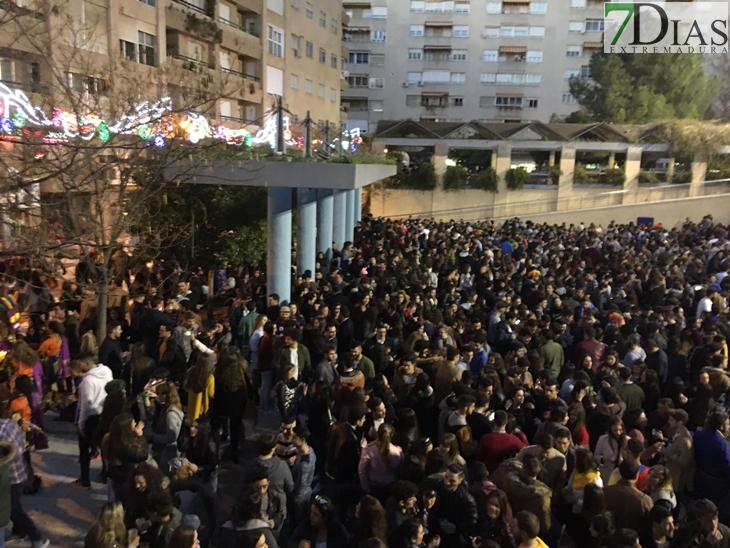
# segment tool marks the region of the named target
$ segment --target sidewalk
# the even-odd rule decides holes
[[[46,425],[50,445],[49,449],[33,453],[32,458],[36,474],[42,477],[42,486],[37,494],[23,496],[23,506],[46,537],[50,538],[52,548],[82,548],[86,534],[98,515],[102,506],[107,500],[107,486],[98,482],[101,466],[101,460],[91,463],[92,490],[76,489],[70,485],[79,476],[78,449],[75,426],[71,423],[55,421],[53,415],[46,415]],[[221,466],[219,486],[219,509],[223,517],[228,515],[240,488],[239,479],[241,467],[253,454],[252,443],[242,443],[241,463],[238,467],[225,464]],[[272,413],[261,418],[257,424],[256,433],[279,430],[278,414]],[[8,548],[24,548],[31,545],[28,540],[10,540],[5,543]],[[252,421],[245,421],[247,440],[255,437]]]

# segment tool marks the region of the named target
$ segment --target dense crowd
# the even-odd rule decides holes
[[[328,548],[456,548],[611,547],[676,548],[730,547],[730,419],[730,374],[728,370],[730,235],[709,217],[674,228],[621,225],[543,225],[520,221],[468,223],[365,218],[356,228],[354,241],[317,258],[317,271],[292,276],[292,302],[267,293],[262,270],[229,267],[216,273],[212,288],[202,271],[187,272],[168,262],[139,264],[119,250],[113,260],[118,272],[109,286],[107,336],[99,342],[94,334],[99,306],[93,261],[78,264],[75,281],[56,282],[21,260],[3,265],[5,323],[1,350],[5,366],[0,383],[5,418],[0,421],[0,496],[0,526],[12,519],[13,534],[30,539],[34,548],[49,545],[22,506],[22,495],[40,488],[29,453],[47,447],[43,415],[50,410],[78,426],[80,477],[73,486],[90,488],[90,461],[99,457],[110,498],[86,538],[86,548],[195,548],[201,546]],[[281,424],[277,433],[260,427],[246,438],[244,419]],[[234,500],[223,505],[218,492],[220,471]],[[29,324],[17,331],[20,310],[28,314]]]

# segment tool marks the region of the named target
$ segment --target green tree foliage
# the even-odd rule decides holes
[[[469,174],[465,168],[460,166],[448,166],[443,176],[442,182],[444,190],[450,191],[463,189],[466,187]]]
[[[496,172],[493,168],[489,167],[477,173],[472,174],[469,179],[469,183],[472,188],[479,189],[494,193],[498,193],[498,178]]]
[[[718,91],[716,79],[706,75],[702,66],[702,56],[698,54],[612,54],[596,53],[590,60],[592,80],[570,79],[570,90],[581,106],[581,111],[569,117],[567,121],[603,121],[617,123],[644,123],[673,118],[684,118],[699,119],[705,116]]]
[[[518,190],[524,187],[529,178],[529,173],[523,165],[509,170],[508,170],[505,177],[506,181],[506,185],[509,190]]]

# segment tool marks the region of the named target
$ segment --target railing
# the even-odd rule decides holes
[[[213,14],[209,11],[196,5],[186,1],[187,0],[173,0],[174,2],[184,6],[187,8],[209,17],[213,17]]]
[[[237,71],[233,69],[222,67],[222,72],[226,74],[231,74],[243,78],[252,80],[258,82],[260,81],[260,77],[252,75],[247,74],[243,72]]]
[[[259,34],[243,25],[234,22],[219,16],[219,21],[224,24],[228,26],[232,27],[243,32],[255,37],[259,38],[260,36]]]
[[[253,124],[258,122],[255,120],[249,120],[244,118],[229,116],[222,116],[219,118],[223,121],[232,122],[243,124]]]
[[[210,63],[204,61],[189,57],[179,54],[172,54],[170,56],[176,59],[181,60],[196,66],[200,66],[208,68],[213,68]]]
[[[47,89],[47,85],[39,82],[37,83],[24,83],[8,80],[0,79],[0,84],[3,84],[11,88],[20,89],[27,92],[36,93],[41,93]]]

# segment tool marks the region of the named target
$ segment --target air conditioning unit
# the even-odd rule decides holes
[[[409,82],[404,82],[403,85],[404,89],[405,88],[409,87]]]
[[[425,86],[424,85],[424,82],[420,81],[419,83],[418,81],[418,86],[421,87]]]

